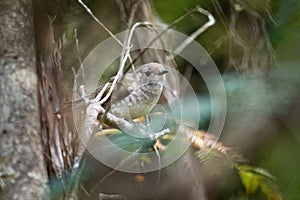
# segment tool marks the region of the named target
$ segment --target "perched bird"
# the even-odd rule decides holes
[[[118,117],[130,120],[133,119],[144,116],[149,113],[152,109],[157,103],[159,99],[163,89],[163,85],[164,79],[163,75],[168,72],[162,64],[156,63],[147,63],[137,68],[135,72],[130,73],[126,73],[121,81],[116,86],[112,94],[111,99],[111,103],[109,107],[108,112]],[[74,100],[71,105],[73,104],[73,109],[80,106],[75,105],[79,103],[82,105],[82,100]],[[68,111],[65,104],[57,113],[62,113]],[[93,98],[96,92],[89,96]]]
[[[125,74],[123,82],[119,85],[113,93],[110,108],[108,112],[116,116],[126,119],[134,119],[145,115],[150,112],[157,103],[162,92],[163,88],[163,74],[167,73],[167,70],[161,64],[157,63],[147,63],[136,69],[135,73],[129,73]],[[124,87],[125,89],[125,96],[124,93]]]

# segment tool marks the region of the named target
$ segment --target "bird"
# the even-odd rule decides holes
[[[130,120],[144,116],[150,112],[157,103],[161,95],[163,88],[163,83],[164,79],[163,75],[168,72],[162,64],[156,63],[148,63],[141,66],[134,72],[125,74],[124,80],[117,88],[112,94],[111,104],[110,108],[108,112],[118,117]],[[123,94],[125,87],[125,95]]]
[[[136,68],[134,72],[125,73],[121,80],[116,86],[112,93],[111,97],[110,104],[107,111],[108,112],[117,117],[129,120],[135,119],[144,116],[150,112],[157,103],[160,97],[163,90],[164,80],[164,74],[168,73],[164,65],[156,62],[150,62],[142,65]],[[79,100],[75,100],[67,106],[62,106],[57,113],[61,113],[65,112],[69,110],[70,104],[74,108],[80,107],[84,104],[80,98]],[[89,96],[88,94],[89,98],[93,98],[101,90],[98,89]]]

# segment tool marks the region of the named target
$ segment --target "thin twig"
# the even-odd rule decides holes
[[[155,37],[151,40],[147,46],[150,47],[157,39],[161,38],[161,36],[165,34],[168,30],[176,24],[178,23],[186,17],[197,11],[203,13],[208,16],[210,21],[208,23],[211,23],[213,18],[213,20],[214,20],[213,16],[207,11],[202,8],[198,6],[193,9],[189,11],[175,20],[164,29],[160,32],[160,34]],[[143,49],[131,63],[132,64],[134,64],[147,50],[147,48],[146,48],[144,49]],[[130,67],[126,66],[125,71],[126,72],[129,68]],[[209,25],[205,30],[211,25],[209,24]]]
[[[225,14],[218,1],[219,0],[212,0],[213,6],[214,6],[216,11],[219,16],[221,23],[223,23],[224,26],[228,33],[229,31],[229,23]]]
[[[157,184],[161,183],[160,182],[161,176],[161,159],[159,151],[156,145],[153,145],[153,147],[157,156],[158,160],[158,179]]]
[[[78,60],[80,64],[80,69],[82,73],[82,76],[84,82],[85,80],[85,76],[84,72],[83,65],[81,57],[81,54],[79,46],[79,40],[77,34],[77,29],[75,29],[74,32],[74,37],[76,46],[77,56]]]
[[[207,16],[209,21],[204,24],[203,26],[198,29],[190,36],[183,42],[174,50],[174,54],[178,54],[196,38],[202,33],[206,30],[211,26],[215,24],[215,20],[212,14],[210,13],[206,10],[200,7],[197,7],[197,11]]]
[[[95,16],[89,7],[80,0],[77,0],[85,9],[96,22],[106,31],[107,31],[107,33],[123,47],[124,47],[124,45],[110,30]],[[132,17],[132,19],[137,8],[137,6],[136,4],[133,8],[131,15]],[[129,55],[128,57],[131,63],[132,63],[132,67],[134,68],[134,65],[133,65],[131,56]]]
[[[110,84],[108,81],[103,87],[102,89],[97,95],[95,99],[95,101],[98,101],[96,102],[100,101],[100,100],[104,94],[104,93],[107,89]],[[102,104],[100,103],[99,103],[100,105]]]
[[[127,198],[123,195],[114,195],[108,194],[110,195],[101,193],[99,195],[99,200],[127,200]]]
[[[138,26],[147,25],[151,25],[151,23],[147,22],[138,22],[137,24],[136,22],[130,31],[126,44],[125,48],[123,49],[124,53],[124,55],[121,59],[119,67],[119,69],[115,78],[109,91],[105,97],[100,101],[100,104],[102,104],[108,100],[108,99],[111,95],[113,91],[116,84],[123,75],[124,68],[127,60],[129,58],[130,48],[131,48],[130,44],[131,38],[132,40],[133,33]]]
[[[133,19],[136,12],[137,6],[137,1],[132,8],[130,15],[129,20],[128,26],[131,27],[132,25]],[[130,54],[129,55],[129,60],[131,64],[134,74],[135,72],[135,67],[133,61],[133,60]]]
[[[128,22],[128,26],[131,27],[133,22],[134,17],[137,9],[138,5],[137,6],[138,0],[137,3],[136,1],[132,7],[129,18]]]
[[[111,37],[119,43],[122,47],[124,46],[122,42],[106,27],[93,13],[89,7],[80,0],[77,0],[85,9],[90,15],[104,30],[108,32]]]

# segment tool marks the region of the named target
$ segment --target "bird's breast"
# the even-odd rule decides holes
[[[153,107],[157,104],[158,101],[162,91],[163,85],[159,83],[146,83],[148,84],[139,85],[133,90],[131,91],[129,95],[122,99],[116,100],[112,100],[110,111],[113,115],[127,119],[134,119],[145,115],[149,113]]]

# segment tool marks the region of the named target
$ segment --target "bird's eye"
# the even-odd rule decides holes
[[[151,72],[150,71],[146,71],[145,74],[146,76],[150,76]]]

